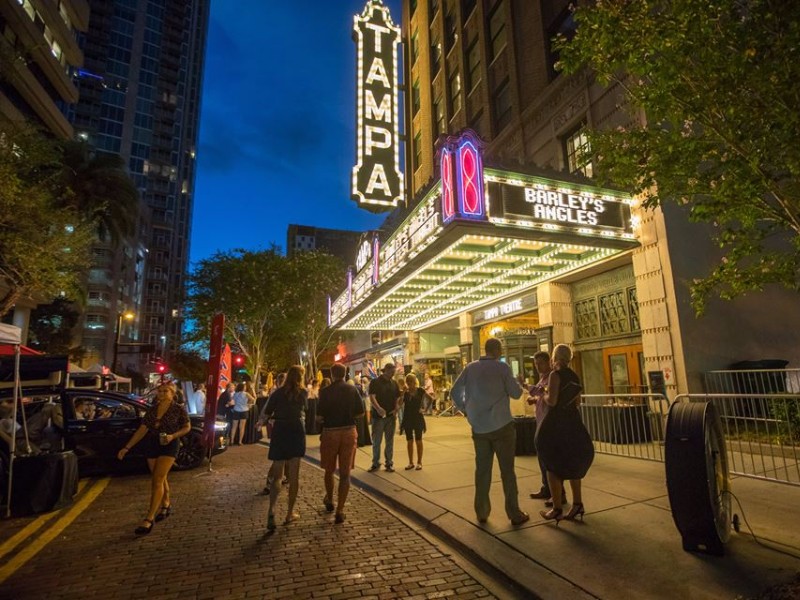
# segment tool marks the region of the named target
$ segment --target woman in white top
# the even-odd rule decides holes
[[[255,396],[246,391],[244,383],[239,383],[233,396],[233,400],[234,404],[233,411],[231,435],[231,444],[242,445],[245,434],[248,414],[250,405],[255,402]],[[235,442],[236,438],[237,428],[240,432],[238,444]]]

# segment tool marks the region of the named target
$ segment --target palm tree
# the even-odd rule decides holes
[[[139,212],[139,192],[125,167],[124,159],[119,155],[93,151],[87,143],[79,141],[68,141],[63,144],[63,204],[75,209],[85,218],[97,225],[99,238],[104,239],[110,235],[112,241],[116,242],[133,234],[136,228]]]

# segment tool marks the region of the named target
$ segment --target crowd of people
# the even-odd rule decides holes
[[[414,373],[397,376],[395,363],[384,364],[379,377],[346,380],[347,368],[338,362],[330,368],[330,378],[305,380],[305,369],[297,364],[277,376],[273,386],[262,386],[256,394],[249,383],[229,384],[218,399],[218,413],[228,420],[230,444],[242,445],[251,408],[257,407],[256,430],[270,437],[268,458],[270,462],[263,494],[269,495],[267,530],[276,530],[276,508],[282,487],[289,486],[284,525],[301,518],[296,508],[301,460],[306,455],[306,436],[320,434],[320,460],[324,473],[325,495],[322,503],[337,524],[345,523],[345,509],[357,447],[372,444],[372,461],[368,471],[394,472],[394,436],[399,420],[399,433],[406,436],[408,460],[405,471],[422,470],[426,415],[434,414],[437,408],[431,375],[425,373],[422,386]],[[551,355],[539,351],[533,358],[540,380],[528,390],[528,402],[537,405],[535,442],[542,477],[540,489],[529,496],[544,501],[541,518],[557,522],[584,517],[581,483],[594,459],[593,443],[580,417],[581,386],[578,376],[569,366],[573,354],[568,346],[559,343]],[[450,396],[456,408],[465,415],[471,427],[475,456],[474,510],[479,523],[486,523],[492,509],[489,495],[495,456],[499,465],[505,502],[505,514],[515,527],[531,519],[520,507],[514,464],[517,434],[509,402],[522,396],[523,388],[501,356],[502,343],[494,337],[485,342],[485,355],[467,365],[453,384]],[[121,460],[134,444],[144,443],[152,476],[149,510],[135,532],[141,535],[151,532],[154,523],[169,516],[172,507],[167,476],[178,450],[179,438],[190,432],[187,406],[178,399],[174,384],[164,384],[157,389],[157,399],[130,440],[118,453]],[[199,387],[189,403],[205,406],[205,390]],[[566,495],[564,483],[569,481],[572,497],[571,509],[565,513]],[[334,475],[338,469],[339,485],[334,490]]]

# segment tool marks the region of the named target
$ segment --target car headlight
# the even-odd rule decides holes
[[[227,423],[223,421],[216,421],[215,424],[215,430],[218,431],[223,431],[227,429]]]

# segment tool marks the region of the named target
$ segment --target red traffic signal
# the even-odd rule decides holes
[[[234,365],[238,367],[241,367],[244,363],[245,361],[244,356],[240,355],[235,355],[233,358]]]
[[[156,365],[157,372],[161,374],[162,374],[166,373],[168,369],[167,365],[163,363],[160,363]]]

